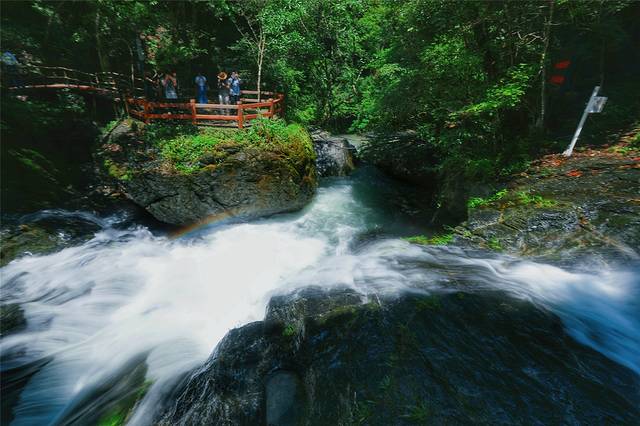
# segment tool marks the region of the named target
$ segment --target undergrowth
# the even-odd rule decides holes
[[[192,173],[197,171],[207,164],[213,164],[223,161],[231,152],[237,152],[238,148],[251,147],[271,151],[276,151],[285,155],[295,161],[304,157],[315,156],[309,135],[302,126],[295,124],[286,124],[283,120],[273,119],[261,119],[253,121],[251,127],[244,129],[208,128],[200,129],[191,125],[174,126],[160,125],[150,125],[145,128],[145,139],[159,149],[162,159],[169,161],[177,171],[184,173]]]
[[[503,251],[504,249],[501,243],[498,238],[494,237],[492,237],[487,241],[487,245],[491,250],[498,251]]]
[[[534,205],[537,207],[553,207],[558,203],[554,200],[545,198],[539,195],[533,195],[526,191],[517,191],[516,194],[519,205]]]
[[[473,209],[478,207],[482,207],[490,204],[503,198],[507,195],[508,191],[506,188],[497,192],[493,195],[487,198],[475,197],[470,198],[467,203],[468,208]]]
[[[419,235],[405,238],[405,240],[411,243],[419,244],[424,245],[446,245],[452,242],[454,236],[453,233],[448,233],[446,234],[437,235],[432,237],[428,237],[423,235]]]
[[[523,206],[534,205],[532,206],[543,208],[556,206],[557,202],[554,200],[546,198],[540,195],[535,195],[525,190],[513,192],[510,192],[506,189],[502,189],[491,196],[485,198],[473,197],[468,200],[467,205],[468,209],[473,209],[487,206],[498,201],[503,201],[503,206]]]

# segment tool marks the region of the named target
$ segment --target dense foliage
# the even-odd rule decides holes
[[[257,85],[286,92],[288,118],[301,123],[318,124],[342,131],[389,131],[410,129],[417,131],[419,144],[392,151],[393,155],[424,159],[432,171],[442,174],[458,173],[466,179],[485,179],[511,173],[546,146],[557,150],[567,142],[593,85],[600,84],[610,100],[604,114],[587,127],[584,137],[602,141],[608,132],[632,123],[640,112],[637,74],[640,70],[637,24],[640,3],[624,0],[586,2],[575,0],[472,1],[458,2],[439,0],[249,0],[245,1],[215,0],[184,2],[99,0],[92,2],[36,1],[2,4],[2,48],[18,52],[22,62],[68,65],[78,68],[140,73],[144,69],[177,70],[183,90],[190,89],[197,69],[203,69],[211,82],[219,70],[240,69],[246,88]],[[553,63],[569,60],[570,66],[562,71],[553,70]],[[555,71],[566,79],[560,84],[549,83]]]
[[[80,164],[91,159],[89,142],[97,135],[95,129],[91,122],[90,112],[83,98],[70,93],[56,93],[47,98],[22,100],[3,94],[0,100],[1,117],[0,122],[0,189],[2,212],[11,211],[28,211],[32,208],[46,206],[48,202],[57,201],[68,196],[70,186],[86,183],[86,171],[81,169]]]

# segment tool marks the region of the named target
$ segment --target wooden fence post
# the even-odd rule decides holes
[[[275,109],[274,100],[273,98],[269,98],[268,101],[270,105],[269,107],[270,117],[271,118],[275,117],[274,116]]]
[[[125,113],[128,117],[132,117],[131,116],[129,109],[129,98],[126,93],[121,93],[121,98],[123,101],[125,112]]]
[[[284,95],[282,94],[278,94],[279,100],[279,114],[281,118],[284,118],[285,105],[284,104]]]
[[[238,109],[237,118],[238,124],[238,128],[243,129],[244,125],[244,116],[242,104],[242,101],[238,101],[237,103]]]
[[[195,126],[196,122],[196,112],[197,114],[196,107],[196,100],[194,99],[190,99],[190,103],[192,119],[192,122]]]
[[[145,123],[148,124],[150,120],[149,120],[148,116],[149,106],[149,102],[145,100],[143,102],[143,118]]]

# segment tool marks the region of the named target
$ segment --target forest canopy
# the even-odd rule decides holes
[[[414,130],[422,142],[420,155],[436,159],[431,165],[436,169],[460,166],[472,175],[485,176],[527,157],[555,138],[567,138],[593,85],[601,85],[611,99],[606,113],[618,128],[636,119],[638,113],[637,78],[640,4],[629,0],[593,1],[561,0],[462,2],[435,0],[245,0],[241,1],[213,0],[184,2],[99,0],[90,2],[40,0],[2,3],[2,49],[14,52],[23,63],[69,66],[78,69],[142,73],[143,69],[175,70],[183,86],[189,86],[199,69],[212,79],[219,70],[239,69],[247,88],[276,89],[286,94],[288,119],[342,131]],[[570,64],[559,72],[553,66],[560,62]],[[606,132],[605,125],[592,133],[598,137]]]

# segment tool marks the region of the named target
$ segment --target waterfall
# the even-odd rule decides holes
[[[518,298],[526,298],[558,314],[570,335],[640,374],[640,270],[567,271],[557,267],[484,252],[470,252],[458,248],[414,246],[397,237],[396,229],[416,227],[416,222],[398,215],[393,206],[373,204],[389,201],[380,182],[366,175],[359,179],[336,179],[325,182],[311,205],[301,212],[245,223],[232,223],[202,228],[174,240],[141,227],[118,229],[116,220],[94,219],[102,228],[86,243],[45,256],[28,256],[14,261],[2,269],[2,303],[19,303],[26,317],[26,328],[2,338],[3,371],[39,364],[14,407],[14,425],[50,424],[66,420],[98,388],[144,363],[143,376],[150,386],[138,411],[152,410],[155,402],[184,374],[203,363],[229,329],[262,319],[270,297],[307,285],[352,287],[367,297],[375,294],[398,295],[406,291],[430,293],[455,290],[460,278],[474,283],[473,291],[498,288]],[[143,421],[145,416],[137,415],[132,422]]]

